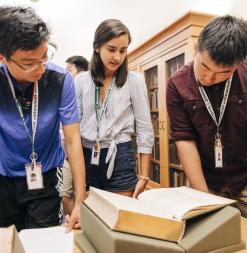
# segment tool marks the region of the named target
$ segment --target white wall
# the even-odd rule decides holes
[[[54,59],[55,62],[63,66],[66,58],[75,54],[81,54],[90,60],[92,52],[92,44],[94,32],[101,21],[110,18],[117,18],[124,22],[130,30],[133,40],[129,49],[131,51],[150,38],[190,10],[198,11],[212,14],[221,15],[229,13],[241,17],[247,18],[247,0],[121,0],[72,0],[68,1],[62,0],[39,0],[35,4],[28,0],[0,0],[0,5],[5,4],[21,4],[33,6],[37,11],[49,24],[52,30],[52,40],[57,43],[59,47]]]

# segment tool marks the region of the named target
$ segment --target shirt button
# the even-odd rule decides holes
[[[196,109],[196,105],[193,105],[192,108],[194,111]]]
[[[241,99],[239,99],[238,102],[239,104],[243,104],[243,100]]]

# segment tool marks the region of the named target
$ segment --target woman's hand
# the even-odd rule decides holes
[[[144,177],[140,176],[135,188],[135,190],[133,194],[133,198],[138,198],[138,195],[145,190],[147,184],[149,180],[149,177]]]

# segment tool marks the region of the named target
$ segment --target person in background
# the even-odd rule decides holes
[[[76,75],[84,71],[87,71],[88,69],[88,63],[87,59],[82,56],[77,55],[69,57],[66,61],[66,68],[70,73],[72,75],[73,79],[77,76]]]
[[[200,33],[196,50],[194,61],[183,67],[168,80],[167,97],[167,106],[171,124],[172,138],[176,141],[179,157],[191,187],[202,191],[209,192],[238,200],[237,206],[245,217],[247,214],[247,119],[247,63],[246,59],[247,51],[247,21],[228,15],[213,19]]]
[[[74,180],[75,194],[75,202],[70,221],[67,225],[68,230],[79,226],[80,210],[80,203],[86,198],[85,183],[85,170],[79,128],[77,107],[73,80],[67,71],[49,62],[52,57],[49,48],[49,41],[50,33],[45,22],[29,7],[20,7],[0,6],[0,60],[1,64],[0,69],[0,188],[0,227],[6,227],[14,223],[18,230],[29,228],[39,228],[59,225],[63,216],[60,193],[62,178],[61,168],[63,164],[64,158],[59,132],[59,126],[61,121],[64,131],[68,156]]]
[[[75,199],[72,179],[72,175],[70,167],[67,158],[67,154],[64,143],[65,141],[63,132],[61,127],[60,129],[60,133],[62,141],[62,145],[64,149],[65,153],[65,158],[64,163],[62,168],[63,174],[63,188],[62,201],[64,209],[65,214],[71,214],[71,213],[73,209]],[[76,55],[76,56],[69,57],[66,61],[67,65],[66,68],[70,73],[73,78],[74,78],[78,75],[88,70],[88,63],[87,59],[82,56],[80,56]]]
[[[130,33],[128,29],[121,21],[114,19],[109,19],[102,22],[97,28],[94,36],[93,49],[94,49],[90,65],[90,71],[84,73],[75,79],[76,91],[79,115],[80,119],[80,131],[83,142],[83,150],[85,158],[86,172],[86,180],[87,190],[91,186],[101,189],[136,198],[145,188],[149,179],[150,163],[154,138],[153,128],[151,121],[149,104],[145,80],[142,74],[134,72],[128,70],[127,52],[131,39]],[[137,151],[140,155],[140,166],[139,179],[137,176],[136,170],[135,155],[131,143],[131,135],[136,131],[137,147]]]

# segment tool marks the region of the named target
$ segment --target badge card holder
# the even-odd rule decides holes
[[[97,166],[99,165],[100,157],[100,146],[99,141],[96,141],[92,149],[91,162],[92,165],[97,165]]]
[[[43,183],[42,166],[40,162],[36,162],[36,160],[34,159],[32,159],[32,163],[25,164],[26,174],[26,178],[28,187],[28,191],[29,190],[43,189],[44,187]]]
[[[221,138],[219,134],[216,134],[215,141],[215,167],[218,168],[222,168],[223,166],[223,147],[221,142]]]

